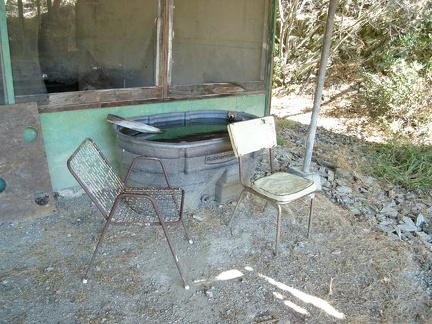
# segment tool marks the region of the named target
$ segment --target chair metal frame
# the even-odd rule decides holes
[[[278,250],[280,238],[282,213],[282,206],[290,203],[295,200],[303,198],[307,196],[310,198],[310,204],[307,236],[309,237],[311,231],[313,211],[314,199],[317,188],[316,184],[312,181],[296,175],[278,171],[275,170],[273,148],[277,145],[275,123],[273,116],[267,116],[251,120],[237,122],[228,125],[228,130],[234,152],[238,160],[239,172],[239,179],[243,188],[229,222],[230,227],[242,200],[247,192],[256,195],[272,205],[277,209],[276,241],[275,245],[274,254],[278,255]],[[246,182],[243,167],[243,156],[255,152],[262,151],[268,150],[269,160],[270,174],[261,178],[265,178],[277,174],[283,178],[287,178],[301,183],[301,185],[296,192],[291,195],[287,194],[281,199],[275,199],[271,192],[269,196],[262,192],[258,192],[254,184],[258,179],[254,180],[249,183]]]
[[[120,179],[103,153],[91,138],[86,138],[70,157],[67,162],[68,169],[96,206],[106,221],[83,280],[86,283],[92,270],[99,249],[103,243],[105,236],[110,225],[161,226],[182,281],[185,288],[188,289],[180,264],[168,231],[168,225],[175,225],[182,224],[189,243],[193,244],[183,218],[184,190],[180,188],[173,188],[164,164],[162,160],[152,157],[138,156],[134,158],[129,168],[124,181]],[[159,164],[166,181],[167,186],[162,188],[150,187],[141,188],[129,187],[126,184],[136,164],[141,161],[154,161]]]

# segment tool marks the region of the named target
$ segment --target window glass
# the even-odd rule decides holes
[[[142,87],[155,85],[158,0],[130,0],[126,1],[112,0],[6,0],[6,8],[15,92],[16,95],[25,95],[85,90]]]
[[[236,82],[259,81],[261,77],[264,31],[266,0],[239,0],[235,1],[229,0],[175,0],[173,23],[174,34],[172,48],[172,60],[171,85],[181,85],[200,84],[218,82]]]

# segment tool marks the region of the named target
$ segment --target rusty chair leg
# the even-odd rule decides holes
[[[104,227],[98,242],[93,254],[89,265],[85,275],[83,279],[83,283],[86,284],[88,281],[89,276],[93,268],[94,262],[96,258],[98,250],[103,243],[105,236],[112,219],[112,215],[110,215],[110,216],[107,220]]]
[[[188,231],[185,223],[183,218],[182,217],[181,222],[183,227],[188,241],[190,243],[188,244],[193,244],[193,240],[192,240],[190,235]]]
[[[231,227],[232,222],[238,209],[240,205],[240,203],[244,196],[246,192],[246,189],[243,189],[240,195],[235,208],[231,216],[231,218],[228,224],[229,227]]]
[[[311,196],[310,203],[309,218],[308,227],[308,231],[307,236],[309,239],[311,230],[312,224],[313,208],[314,206],[314,194],[312,194]]]
[[[178,257],[175,251],[173,246],[168,232],[167,227],[164,221],[162,219],[161,224],[162,228],[168,244],[171,252],[173,256],[176,266],[180,275],[181,279],[183,283],[184,288],[188,291],[189,287],[186,283],[186,281],[184,277],[180,266]],[[158,216],[161,218],[161,217],[159,214]]]
[[[151,197],[147,197],[151,202],[153,206],[154,210],[157,215],[160,224],[162,228],[174,260],[185,289],[188,290],[189,288],[183,275],[183,273],[180,266],[178,257],[175,251],[168,232],[167,226],[158,208],[155,200]]]

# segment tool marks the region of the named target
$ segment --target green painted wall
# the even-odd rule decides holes
[[[147,115],[153,115],[161,113],[178,112],[197,110],[230,110],[250,113],[262,117],[265,113],[265,95],[252,95],[248,96],[236,96],[195,100],[176,101],[132,106],[127,106],[46,113],[40,114],[42,129],[53,190],[58,191],[62,189],[78,186],[68,169],[66,163],[68,158],[86,137],[92,137],[113,165],[116,165],[114,153],[114,142],[115,138],[110,124],[105,120],[108,114],[116,114],[123,117],[129,117]]]

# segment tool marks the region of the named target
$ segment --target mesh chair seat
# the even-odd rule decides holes
[[[142,196],[150,196],[156,201],[159,211],[167,225],[179,222],[180,221],[179,204],[174,202],[181,202],[183,191],[179,188],[166,189],[156,188],[126,188],[124,192],[130,195],[117,208],[113,216],[113,222],[122,223],[129,223],[135,225],[149,226],[152,225],[159,225],[159,220],[157,215],[150,200],[142,198]],[[170,196],[174,199],[166,199]]]
[[[251,188],[255,191],[276,201],[281,202],[287,202],[295,200],[316,191],[317,187],[314,181],[291,174],[283,172],[277,172],[268,176],[258,179],[251,184]]]

